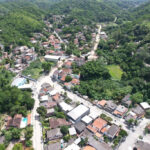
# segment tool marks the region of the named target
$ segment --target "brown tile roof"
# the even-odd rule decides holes
[[[66,75],[65,75],[63,76],[62,76],[60,80],[63,81],[65,81],[66,77]]]
[[[49,121],[50,125],[51,128],[55,128],[65,125],[71,125],[71,123],[66,121],[65,119],[57,118],[59,119],[55,118],[51,118]]]
[[[108,102],[106,100],[102,100],[98,102],[99,105],[104,106],[106,106],[104,105]]]
[[[91,146],[86,146],[86,148],[85,146],[83,150],[97,150]]]
[[[28,114],[27,117],[27,121],[28,119],[27,124],[27,125],[31,125],[31,114]]]
[[[95,120],[92,125],[100,131],[101,129],[107,125],[107,122],[104,120],[100,118],[99,118]]]

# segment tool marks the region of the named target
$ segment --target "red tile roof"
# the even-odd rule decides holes
[[[108,124],[107,123],[105,120],[104,120],[100,118],[99,118],[95,120],[92,125],[93,125],[93,127],[97,128],[99,131]]]

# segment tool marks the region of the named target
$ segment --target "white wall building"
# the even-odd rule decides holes
[[[67,114],[69,118],[70,118],[73,123],[74,121],[74,123],[79,121],[85,116],[89,114],[90,110],[89,108],[81,104],[81,105],[78,106],[72,110],[68,113]]]
[[[45,55],[44,58],[46,61],[51,61],[55,62],[59,61],[61,57],[59,56],[49,55]]]

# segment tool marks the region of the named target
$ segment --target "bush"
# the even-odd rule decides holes
[[[32,145],[32,141],[31,140],[27,140],[25,143],[26,147],[31,147]]]

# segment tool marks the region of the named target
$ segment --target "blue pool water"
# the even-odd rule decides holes
[[[23,118],[22,120],[26,125],[27,123],[27,118]]]

